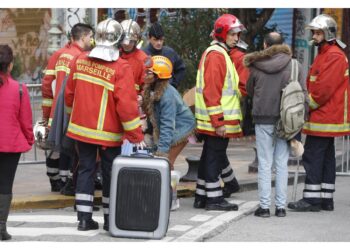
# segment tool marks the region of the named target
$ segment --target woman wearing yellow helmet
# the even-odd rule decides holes
[[[151,59],[149,56],[145,62],[146,66],[145,86],[143,107],[153,128],[153,139],[157,150],[154,155],[167,157],[169,159],[172,171],[174,168],[174,163],[177,157],[186,145],[188,140],[186,139],[194,132],[195,126],[195,119],[189,107],[183,102],[182,98],[176,89],[168,83],[171,77],[172,69],[172,64],[170,60],[163,56],[153,56]]]

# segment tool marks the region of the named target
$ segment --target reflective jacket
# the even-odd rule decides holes
[[[137,95],[134,86],[133,76],[131,68],[127,62],[120,58],[114,62],[109,62],[89,57],[87,52],[78,56],[72,64],[71,72],[68,78],[65,93],[65,103],[68,113],[71,111],[71,115],[68,127],[67,136],[73,139],[84,142],[109,147],[121,146],[123,136],[132,143],[136,143],[143,140],[143,135],[141,130],[137,104]]]
[[[238,88],[238,75],[232,62],[225,49],[215,43],[205,51],[202,56],[197,74],[195,101],[195,116],[197,120],[197,128],[198,132],[208,134],[216,137],[215,128],[225,125],[227,137],[236,137],[242,134],[240,125],[240,121],[242,118],[239,99],[240,95]]]
[[[245,55],[245,53],[241,51],[237,46],[230,51],[230,57],[234,65],[239,77],[239,89],[241,93],[242,96],[247,96],[246,86],[246,82],[247,82],[249,76],[249,72],[248,68],[245,67],[243,63],[243,59]]]
[[[74,43],[68,48],[64,49],[58,58],[55,67],[56,80],[55,91],[55,95],[54,95],[51,109],[50,113],[49,124],[48,122],[49,128],[51,125],[55,110],[58,94],[60,91],[63,82],[68,75],[70,71],[70,64],[73,59],[78,55],[82,53],[83,51],[81,47],[75,43]]]
[[[54,84],[56,77],[55,65],[59,57],[63,51],[64,51],[71,46],[68,42],[63,49],[62,48],[53,53],[51,57],[49,58],[47,66],[45,70],[44,71],[44,76],[42,80],[42,104],[43,118],[48,119],[49,119],[53,103],[54,96],[53,87],[52,85]]]
[[[145,70],[144,62],[147,56],[147,54],[143,51],[139,49],[135,48],[133,52],[128,53],[122,52],[121,54],[121,58],[125,59],[130,65],[132,69],[134,77],[134,82],[137,93],[140,93],[142,89],[142,86],[144,82]]]
[[[348,61],[343,51],[335,44],[329,44],[327,43],[319,48],[319,53],[316,57],[309,72],[307,80],[307,87],[309,92],[310,104],[309,103],[310,109],[309,119],[304,126],[303,132],[309,135],[331,137],[340,136],[350,134],[349,100],[349,72]]]

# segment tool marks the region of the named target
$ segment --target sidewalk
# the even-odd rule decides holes
[[[60,208],[74,206],[74,197],[61,195],[57,193],[50,192],[50,186],[48,178],[46,175],[46,169],[45,164],[31,164],[29,165],[19,165],[17,171],[13,189],[14,197],[11,208],[15,210],[26,209],[37,209]],[[240,192],[257,189],[257,173],[248,173],[248,166],[255,158],[254,148],[255,142],[255,137],[245,137],[239,139],[231,140],[227,152],[230,161],[241,187]],[[196,156],[200,157],[202,149],[202,144],[193,145],[188,144],[176,161],[175,165],[175,169],[181,172],[181,176],[185,175],[188,169],[188,165],[185,159],[189,156]],[[178,188],[178,197],[184,197],[193,196],[195,191],[195,182],[180,182]],[[101,204],[101,191],[95,191],[95,204]],[[293,184],[294,174],[290,174],[289,179],[289,184]],[[303,176],[299,176],[299,182],[303,181]],[[293,167],[289,167],[289,171],[293,171]],[[304,170],[301,166],[300,170]]]

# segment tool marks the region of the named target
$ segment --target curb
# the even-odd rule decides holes
[[[11,205],[11,210],[41,209],[54,209],[70,207],[74,206],[75,200],[75,196],[66,196],[58,194],[49,194],[47,195],[41,195],[25,197],[19,197],[13,198]],[[195,193],[196,187],[196,182],[180,182],[177,188],[177,192],[179,198],[184,198],[193,197]],[[240,184],[240,188],[239,192],[257,190],[258,186],[257,181],[242,181]],[[102,191],[99,190],[95,192],[94,205],[102,205]],[[288,185],[292,185],[294,180],[294,174],[290,174],[288,178]],[[298,183],[305,181],[305,174],[299,173]],[[275,182],[273,179],[272,184],[274,188]]]

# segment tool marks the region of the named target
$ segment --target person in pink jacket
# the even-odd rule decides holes
[[[32,113],[28,91],[25,85],[20,87],[20,84],[11,77],[10,73],[13,67],[13,53],[11,48],[7,45],[0,45],[0,131],[0,240],[7,240],[11,239],[11,235],[9,235],[6,229],[6,224],[12,198],[12,190],[15,174],[21,153],[29,151],[34,143],[34,137],[32,129]]]

